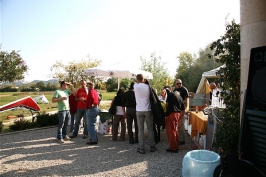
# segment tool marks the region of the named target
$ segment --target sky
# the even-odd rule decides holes
[[[101,66],[114,66],[126,68],[141,68],[140,56],[149,61],[151,54],[155,52],[157,57],[161,57],[170,75],[174,76],[176,70],[179,64],[177,57],[183,52],[188,52],[192,54],[197,54],[200,49],[204,49],[210,43],[220,38],[225,32],[225,23],[234,20],[238,23],[240,22],[240,0],[131,0],[0,0],[1,17],[0,20],[1,27],[0,32],[1,46],[1,50],[9,52],[13,50],[20,51],[19,53],[30,69],[25,76],[25,81],[40,80],[47,80],[51,79],[50,67],[57,61],[62,61],[66,64],[71,61],[78,61],[87,60],[88,56],[92,59],[97,59],[102,61]]]

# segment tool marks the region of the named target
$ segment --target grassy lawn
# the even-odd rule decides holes
[[[51,102],[52,98],[54,92],[1,92],[0,95],[0,106],[4,105],[8,103],[12,102],[25,97],[30,96],[33,98],[34,98],[43,93],[50,103],[48,104],[40,103],[38,104],[40,108],[41,108],[40,113],[55,111],[57,110],[57,103],[53,103]],[[22,110],[12,110],[8,111],[0,112],[0,122],[7,122],[11,121],[6,117],[9,116],[16,116],[20,117],[23,115],[24,117],[31,116],[31,112],[29,110],[25,110],[21,109]],[[104,102],[105,101],[112,100],[113,98],[116,94],[116,92],[113,92],[99,91],[102,95],[102,97],[103,103],[102,101],[99,107],[101,109],[106,109],[108,110],[110,106],[110,103],[108,102]]]

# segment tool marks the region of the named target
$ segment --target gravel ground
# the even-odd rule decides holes
[[[42,129],[36,129],[0,135],[0,177],[28,176],[89,176],[130,176],[134,177],[145,176],[158,177],[156,176],[180,177],[182,173],[182,161],[185,154],[192,149],[197,147],[191,139],[187,135],[186,144],[179,147],[181,150],[177,153],[169,153],[164,150],[169,147],[165,131],[161,131],[161,141],[156,146],[157,150],[154,152],[149,152],[149,147],[147,143],[145,154],[140,154],[136,152],[138,144],[129,144],[128,140],[115,142],[110,140],[111,135],[106,135],[98,134],[99,141],[97,145],[91,146],[86,145],[87,139],[83,139],[81,134],[77,137],[63,144],[58,144],[56,138],[57,127],[51,127]]]

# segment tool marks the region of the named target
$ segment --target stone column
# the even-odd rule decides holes
[[[266,46],[266,0],[240,0],[240,26],[241,32],[240,30],[241,40],[241,92],[242,90],[241,99],[241,114],[242,112],[243,103],[244,95],[244,91],[246,90],[247,86],[248,74],[249,68],[250,54],[251,48],[254,48],[262,46]]]

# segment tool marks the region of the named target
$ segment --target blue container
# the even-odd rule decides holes
[[[182,164],[182,176],[185,177],[213,177],[213,173],[215,169],[220,163],[220,156],[216,153],[212,151],[204,150],[195,150],[187,152],[183,159]]]

